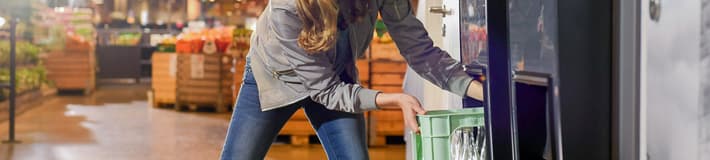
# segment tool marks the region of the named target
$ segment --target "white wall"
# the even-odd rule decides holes
[[[643,0],[641,5],[642,11],[642,42],[641,51],[642,55],[641,94],[642,122],[642,158],[647,158],[651,160],[668,160],[672,159],[695,160],[703,160],[708,159],[707,152],[704,158],[699,147],[706,142],[701,141],[702,134],[700,128],[710,124],[701,120],[703,108],[701,102],[701,81],[710,77],[702,77],[700,62],[701,4],[700,0],[661,0],[662,5],[660,21],[656,22],[650,20],[648,10],[649,0]]]

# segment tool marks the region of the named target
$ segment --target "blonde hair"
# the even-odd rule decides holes
[[[304,49],[308,53],[312,54],[324,52],[330,50],[335,44],[337,36],[338,7],[334,0],[297,0],[297,4],[298,14],[302,22],[302,29],[298,37],[298,45]]]

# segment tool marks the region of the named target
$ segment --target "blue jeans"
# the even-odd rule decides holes
[[[256,82],[248,62],[244,73],[243,82],[238,96],[238,100],[234,110],[221,156],[221,160],[255,160],[264,158],[270,146],[283,126],[288,120],[299,108],[303,108],[309,120],[316,132],[326,152],[329,159],[344,160],[354,160],[369,159],[366,143],[365,123],[363,114],[354,114],[329,110],[324,106],[314,102],[308,98],[285,107],[267,111],[261,111],[257,86]],[[295,160],[299,157],[293,157]]]

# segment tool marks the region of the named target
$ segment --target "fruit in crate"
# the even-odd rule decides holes
[[[176,44],[172,43],[174,44],[166,43],[161,43],[159,44],[158,44],[156,48],[157,52],[167,52],[169,53],[176,52]]]
[[[166,38],[161,41],[160,43],[163,44],[174,44],[178,41],[177,40],[176,38],[171,36],[171,37]]]
[[[209,40],[205,41],[203,48],[203,53],[208,54],[215,54],[217,51],[217,45],[216,45],[214,40]]]
[[[171,37],[164,39],[157,45],[157,49],[155,49],[159,52],[176,52],[176,47],[177,39],[174,37]]]
[[[242,28],[238,28],[233,31],[233,37],[250,37],[252,33],[252,31],[248,29]]]
[[[70,50],[85,50],[91,47],[91,46],[90,42],[80,35],[76,34],[72,32],[68,32],[66,36],[65,45],[65,49]]]
[[[230,43],[225,51],[226,54],[229,55],[236,56],[238,55],[240,50],[238,49],[234,43],[237,41],[232,41],[234,42]]]
[[[187,39],[186,39],[181,38],[177,40],[175,46],[176,44],[175,49],[177,53],[190,53],[191,51],[191,41]]]
[[[377,42],[382,43],[392,43],[393,41],[393,40],[389,33],[384,33],[382,37],[378,39],[380,40]]]
[[[232,42],[232,38],[230,37],[223,37],[225,36],[218,38],[215,41],[215,43],[217,47],[218,52],[222,53],[226,53],[228,51],[226,51],[229,46]]]
[[[136,45],[140,42],[141,36],[141,34],[139,33],[124,33],[119,35],[116,41],[116,45]]]

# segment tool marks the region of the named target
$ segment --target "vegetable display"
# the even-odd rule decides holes
[[[19,68],[16,73],[16,82],[18,94],[28,90],[36,89],[40,88],[42,84],[48,83],[47,77],[46,75],[46,71],[43,66],[36,66],[32,67],[24,68]],[[9,68],[2,68],[0,71],[0,83],[8,83],[10,78]],[[3,89],[5,90],[0,90],[0,101],[4,101],[7,97],[9,90]]]
[[[16,42],[16,63],[21,66],[23,65],[34,64],[38,63],[39,59],[39,55],[41,48],[28,42]],[[10,54],[10,45],[9,41],[0,41],[0,67],[6,68],[6,66],[9,66]]]

